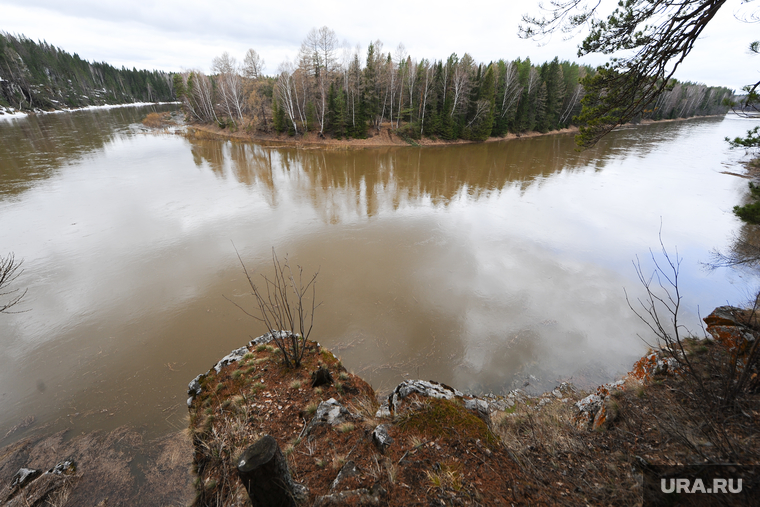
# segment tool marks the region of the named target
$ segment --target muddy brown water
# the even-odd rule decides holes
[[[150,108],[120,108],[0,120],[0,251],[24,259],[24,271],[13,287],[28,290],[17,314],[0,316],[0,445],[21,437],[29,428],[3,435],[29,416],[48,431],[69,427],[77,432],[131,425],[157,436],[185,426],[187,381],[265,330],[223,297],[253,308],[233,242],[249,269],[269,273],[272,248],[309,273],[319,270],[317,298],[321,301],[312,337],[337,353],[345,365],[382,392],[407,377],[439,380],[466,391],[503,393],[518,386],[538,392],[566,379],[584,386],[610,380],[625,372],[646,347],[647,329],[627,307],[624,288],[633,300],[643,294],[631,261],[638,256],[650,271],[649,248],[658,249],[660,227],[665,244],[683,256],[680,279],[686,323],[698,330],[697,315],[726,302],[743,302],[757,280],[751,272],[702,269],[713,248],[726,249],[743,229],[730,210],[746,197],[746,180],[722,172],[741,173],[742,152],[728,150],[723,138],[744,133],[753,123],[733,118],[712,118],[625,128],[611,134],[591,151],[576,153],[572,135],[552,135],[506,142],[445,147],[394,147],[344,151],[280,147],[149,133],[138,124]]]

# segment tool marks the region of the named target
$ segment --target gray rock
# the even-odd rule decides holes
[[[332,397],[328,400],[320,403],[316,411],[315,415],[309,423],[302,431],[300,437],[308,435],[313,428],[319,425],[327,425],[336,426],[354,420],[361,419],[361,416],[352,414]]]
[[[200,382],[207,374],[198,374],[189,384],[187,393],[193,397],[201,393],[202,389]]]
[[[236,349],[221,359],[214,367],[217,374],[220,373],[221,369],[226,366],[234,362],[240,361],[249,351],[248,347],[243,347]]]
[[[272,333],[267,333],[254,339],[249,342],[249,347],[254,346],[266,344],[270,343],[275,337]],[[289,332],[285,331],[279,331],[277,337],[285,338],[285,337],[289,336]]]
[[[466,409],[474,411],[477,415],[483,419],[488,423],[490,423],[490,411],[488,402],[481,399],[475,398],[470,399],[464,399],[463,401]]]
[[[331,485],[330,490],[331,492],[335,490],[343,479],[356,476],[358,475],[358,469],[353,461],[347,461],[343,466]]]
[[[380,406],[375,415],[376,418],[390,418],[392,414],[389,407],[387,403]]]
[[[578,413],[574,416],[574,422],[579,429],[590,429],[597,413],[601,408],[603,400],[598,394],[593,394],[584,398],[576,403],[575,406],[578,409]]]
[[[388,426],[384,424],[380,424],[374,429],[372,433],[372,439],[375,444],[381,452],[384,452],[386,448],[390,446],[394,442],[393,438],[389,435],[388,430]]]
[[[33,480],[42,473],[40,470],[27,468],[20,468],[12,478],[10,486],[9,485],[10,489],[18,488],[22,488],[28,483]]]
[[[455,397],[462,397],[463,393],[455,389],[440,383],[431,381],[415,380],[405,380],[399,384],[389,396],[388,401],[388,406],[392,412],[397,413],[401,401],[412,393],[417,393],[423,396],[441,399],[452,399]]]

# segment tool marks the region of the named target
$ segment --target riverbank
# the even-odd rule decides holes
[[[519,389],[502,396],[473,397],[440,383],[407,379],[381,399],[366,382],[345,370],[338,358],[315,343],[310,343],[301,369],[283,368],[280,352],[268,334],[227,356],[205,375],[198,376],[189,386],[190,431],[194,442],[197,497],[195,505],[244,505],[248,495],[234,468],[242,451],[264,435],[272,435],[279,445],[305,505],[605,505],[636,505],[642,499],[642,477],[659,465],[679,470],[688,465],[734,462],[742,466],[760,464],[760,445],[754,437],[760,424],[756,393],[742,397],[737,406],[748,417],[737,422],[727,406],[719,412],[708,394],[685,396],[677,394],[694,387],[682,358],[687,357],[711,393],[720,388],[710,383],[716,365],[729,359],[756,369],[757,361],[747,361],[749,348],[760,338],[760,328],[750,312],[722,306],[705,319],[711,339],[685,342],[685,357],[660,350],[645,355],[624,378],[583,394],[567,382],[540,396],[531,398]],[[333,379],[317,385],[316,370],[328,370]],[[745,481],[745,494],[758,484]],[[719,427],[712,434],[703,424]]]
[[[243,129],[231,130],[227,128],[223,129],[214,124],[188,124],[186,135],[193,138],[230,139],[276,145],[293,146],[302,149],[336,149],[340,150],[398,146],[450,146],[455,145],[489,143],[559,134],[577,133],[579,129],[575,126],[547,132],[529,132],[518,134],[510,133],[502,137],[491,137],[483,141],[470,141],[461,139],[449,140],[437,139],[425,137],[414,140],[397,135],[388,123],[384,123],[379,131],[371,130],[366,139],[338,139],[322,136],[321,138],[317,132],[309,132],[303,135],[291,136],[284,134],[266,133],[260,132],[250,133]],[[642,120],[639,124],[647,124],[690,120],[699,118],[718,117],[724,115],[713,115],[688,118],[658,120]],[[628,124],[622,127],[633,126]]]
[[[234,351],[188,385],[190,417],[188,431],[145,443],[136,432],[125,428],[68,438],[62,433],[35,441],[26,439],[0,451],[0,483],[4,485],[0,505],[77,505],[81,506],[152,505],[251,505],[237,469],[242,452],[265,436],[273,437],[290,477],[289,484],[300,505],[641,505],[642,494],[660,495],[646,489],[664,473],[687,474],[696,465],[732,463],[724,472],[744,480],[731,505],[752,505],[760,480],[753,466],[760,464],[757,353],[760,325],[753,312],[722,306],[705,318],[709,339],[684,341],[685,356],[658,349],[641,358],[624,378],[584,394],[565,381],[542,396],[529,396],[518,389],[500,396],[473,397],[436,381],[406,380],[382,398],[363,380],[345,369],[338,358],[315,342],[308,342],[301,368],[287,368],[271,335],[265,335]],[[745,366],[750,380],[731,407],[718,404],[710,395],[694,391],[694,378],[700,378],[708,393],[718,393],[724,380],[740,377]],[[146,449],[147,458],[135,463],[137,447]],[[194,475],[194,497],[187,472],[190,458]],[[682,494],[679,505],[692,505],[695,497]],[[739,366],[732,378],[723,367],[728,363]],[[698,498],[712,502],[714,496],[695,492]]]
[[[304,135],[292,136],[285,134],[247,133],[244,129],[233,131],[227,128],[222,129],[215,125],[190,124],[187,128],[187,135],[196,138],[206,138],[229,139],[278,145],[293,146],[303,149],[363,149],[377,147],[406,146],[446,146],[466,144],[498,142],[513,139],[536,137],[550,134],[569,133],[577,132],[577,126],[547,133],[533,132],[521,134],[509,134],[503,137],[493,137],[483,141],[470,141],[459,139],[450,141],[439,139],[424,138],[416,140],[406,139],[399,136],[391,129],[390,124],[385,124],[381,127],[380,132],[374,131],[370,133],[366,139],[337,139],[326,137],[321,137],[315,132],[310,132]]]
[[[304,505],[608,505],[636,505],[642,500],[642,478],[660,465],[680,470],[689,465],[732,462],[745,474],[745,499],[757,488],[759,476],[743,466],[760,464],[760,444],[755,437],[760,426],[759,394],[742,393],[735,408],[719,407],[711,395],[721,389],[714,379],[722,363],[745,364],[756,378],[757,359],[748,359],[760,334],[760,327],[751,312],[723,306],[705,318],[710,339],[684,341],[686,356],[674,355],[663,349],[645,355],[624,378],[585,394],[564,382],[548,393],[533,398],[518,389],[501,396],[474,397],[434,381],[406,380],[381,399],[363,379],[346,371],[337,356],[310,341],[301,369],[284,368],[280,349],[267,334],[230,354],[189,385],[190,430],[195,451],[197,505],[246,505],[248,494],[235,469],[243,450],[267,434],[276,440]],[[684,396],[683,392],[694,387],[690,375],[697,373],[708,391]],[[329,378],[321,379],[317,371],[329,371]],[[734,410],[743,415],[737,422]]]

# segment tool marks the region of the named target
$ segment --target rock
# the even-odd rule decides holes
[[[248,347],[242,347],[234,350],[223,358],[214,366],[214,369],[218,375],[224,366],[226,366],[234,362],[240,361],[249,351]]]
[[[575,405],[579,412],[574,416],[573,421],[576,427],[581,430],[586,430],[590,429],[597,413],[600,409],[602,405],[602,398],[597,394],[592,394],[575,403]]]
[[[352,414],[332,397],[328,400],[320,403],[316,411],[315,415],[309,423],[302,431],[300,437],[306,436],[316,425],[327,425],[336,426],[352,420],[361,419],[361,416]]]
[[[385,405],[380,406],[375,415],[376,418],[390,418],[392,414],[391,413],[388,404],[383,404]]]
[[[600,431],[607,430],[617,418],[618,414],[616,405],[611,396],[606,396],[602,402],[601,405],[594,418],[591,429],[594,431]]]
[[[472,411],[476,412],[477,415],[486,421],[486,423],[490,423],[490,408],[488,402],[484,401],[483,399],[473,398],[463,400],[465,408]]]
[[[42,473],[40,470],[34,469],[25,468],[21,468],[13,477],[10,484],[9,489],[22,488],[37,477]]]
[[[201,393],[202,387],[200,383],[203,378],[205,378],[206,374],[199,374],[188,384],[188,388],[187,392],[190,396],[187,401],[188,408],[190,407],[194,398]]]
[[[248,346],[251,347],[267,344],[271,342],[275,338],[271,333],[267,333],[260,336],[250,341]],[[286,336],[288,332],[281,331],[279,336]]]
[[[29,483],[28,486],[22,488],[8,501],[4,505],[4,507],[23,507],[39,505],[45,505],[46,500],[54,493],[58,490],[66,486],[67,478],[60,474],[52,474],[48,472],[41,475]]]
[[[386,505],[385,499],[387,492],[379,484],[375,484],[371,489],[364,488],[339,492],[317,497],[313,507],[343,506],[352,505]]]
[[[359,475],[356,465],[353,461],[347,461],[343,466],[339,472],[335,479],[331,485],[330,490],[331,492],[335,490],[343,479],[350,477],[354,477]]]
[[[679,366],[678,362],[675,358],[668,355],[670,353],[660,350],[651,352],[636,362],[632,371],[628,373],[627,378],[646,383],[650,381],[653,376],[670,374],[674,375],[678,373]]]
[[[384,452],[386,448],[390,446],[394,442],[393,438],[389,435],[388,430],[388,426],[384,424],[380,424],[374,429],[372,433],[372,439],[375,444],[381,452]]]
[[[388,397],[388,406],[391,412],[398,414],[401,401],[412,393],[416,393],[426,397],[430,397],[440,399],[452,399],[455,397],[462,397],[463,393],[455,389],[440,383],[431,381],[415,380],[405,380],[398,385]]]
[[[483,400],[473,396],[465,396],[464,393],[444,384],[432,381],[414,380],[405,380],[398,385],[388,397],[386,404],[380,407],[376,414],[377,417],[387,417],[393,414],[398,415],[401,411],[401,405],[403,400],[413,393],[426,397],[450,400],[456,398],[462,399],[464,407],[475,412],[489,424],[490,418],[491,407],[488,401]]]
[[[722,306],[714,309],[712,313],[703,319],[708,326],[744,326],[744,321],[740,319],[739,315],[743,315],[743,310],[730,306]]]
[[[50,504],[51,495],[60,489],[69,486],[70,478],[76,471],[76,464],[71,460],[63,460],[45,473],[35,469],[21,468],[13,477],[9,487],[10,491],[3,505],[7,507],[22,507],[37,505]]]

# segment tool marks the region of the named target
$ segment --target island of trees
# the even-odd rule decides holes
[[[245,128],[247,132],[276,132],[299,136],[310,133],[337,138],[364,138],[386,126],[402,138],[417,139],[423,136],[448,140],[460,139],[478,141],[511,133],[546,132],[570,126],[581,109],[584,90],[578,80],[596,71],[592,68],[557,59],[535,66],[530,59],[478,63],[468,54],[453,54],[444,61],[413,58],[401,44],[394,51],[385,51],[380,41],[371,42],[366,49],[341,47],[334,31],[326,26],[309,32],[303,42],[296,60],[281,63],[275,76],[263,75],[263,59],[254,49],[249,49],[241,64],[226,52],[213,60],[210,75],[194,70],[173,75],[173,86],[189,117],[195,122],[233,129]],[[732,90],[671,79],[667,91],[645,108],[638,119],[659,120],[725,113],[728,108],[723,102],[732,96]]]

